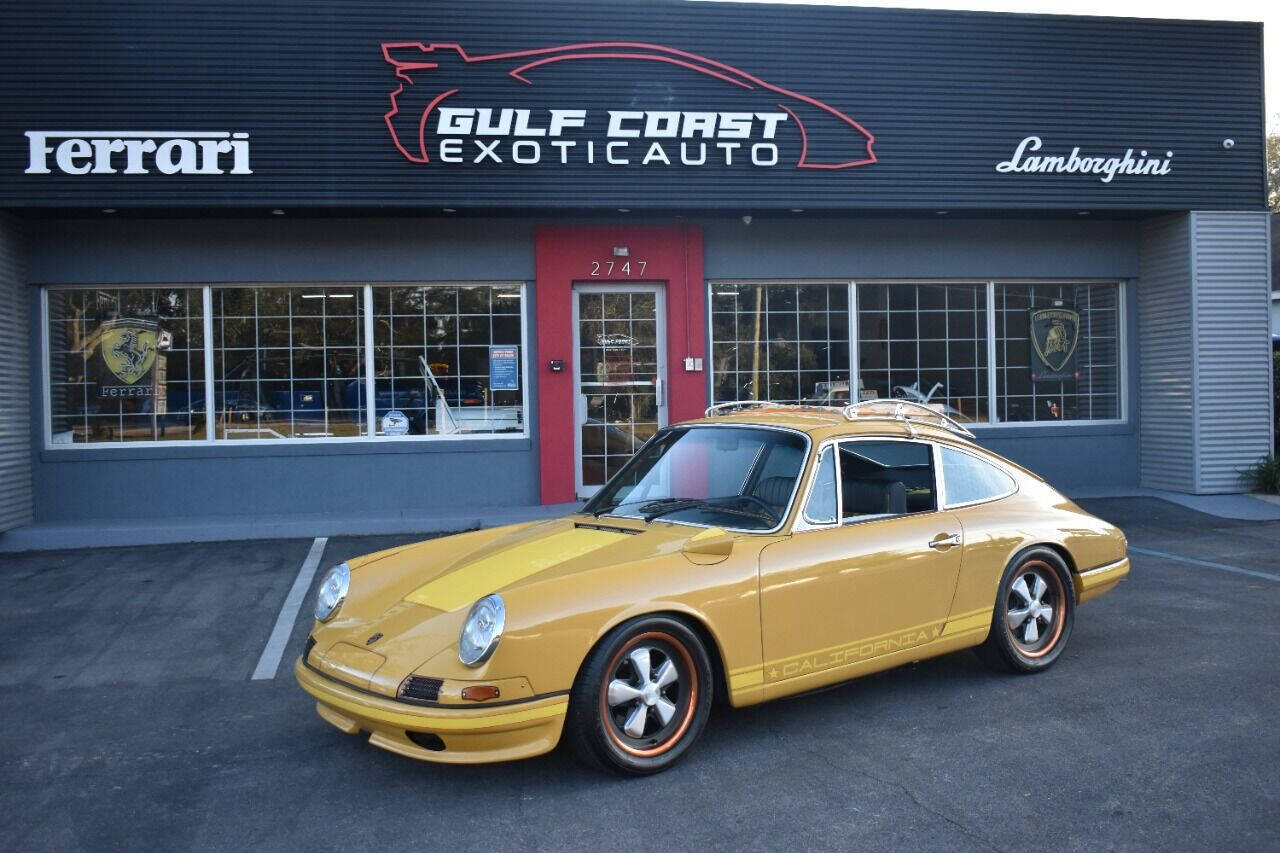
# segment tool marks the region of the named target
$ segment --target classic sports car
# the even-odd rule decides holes
[[[974,444],[966,428],[924,405],[894,399],[835,408],[738,404],[708,410],[709,417],[661,429],[581,511],[566,518],[477,531],[371,554],[334,567],[319,585],[315,626],[294,671],[322,717],[346,733],[368,732],[373,744],[421,760],[467,763],[523,758],[550,751],[563,738],[585,760],[629,775],[662,771],[688,750],[707,720],[713,696],[740,707],[829,685],[894,666],[974,646],[992,664],[1023,674],[1044,670],[1063,654],[1078,605],[1112,589],[1130,570],[1121,531],[1084,511],[1030,472]]]

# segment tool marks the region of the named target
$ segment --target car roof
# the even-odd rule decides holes
[[[847,418],[842,408],[815,406],[777,406],[768,408],[740,410],[683,422],[686,425],[718,425],[759,426],[790,429],[806,433],[816,443],[835,437],[884,437],[895,438],[910,437],[970,444],[968,439],[942,425],[913,419],[909,421],[884,417],[853,420]]]

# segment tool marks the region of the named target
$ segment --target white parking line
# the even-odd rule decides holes
[[[1213,568],[1218,570],[1260,578],[1280,583],[1280,575],[1243,568],[1221,563],[1193,558],[1150,549],[1137,547],[1130,545],[1128,550],[1135,553],[1162,558],[1173,561]]]
[[[321,559],[327,542],[327,537],[318,537],[314,541],[282,606],[270,636],[250,680],[269,680],[275,677],[294,624]]]

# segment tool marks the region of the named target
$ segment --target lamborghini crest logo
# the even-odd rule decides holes
[[[1031,309],[1029,319],[1031,343],[1034,351],[1032,369],[1033,379],[1066,378],[1061,374],[1075,374],[1069,367],[1076,352],[1079,340],[1080,318],[1078,311],[1064,308]]]

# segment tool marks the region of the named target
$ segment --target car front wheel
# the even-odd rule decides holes
[[[999,668],[1019,673],[1032,673],[1046,669],[1059,657],[1066,645],[1073,626],[1075,598],[1069,571],[1059,555],[1049,548],[1032,548],[1018,555],[1005,571],[998,590],[991,631],[979,652],[987,662]]]
[[[703,642],[686,624],[670,617],[642,617],[619,626],[595,647],[585,662],[572,692],[566,736],[575,754],[588,763],[626,775],[646,775],[666,769],[686,751],[704,727],[712,702],[712,669]]]

